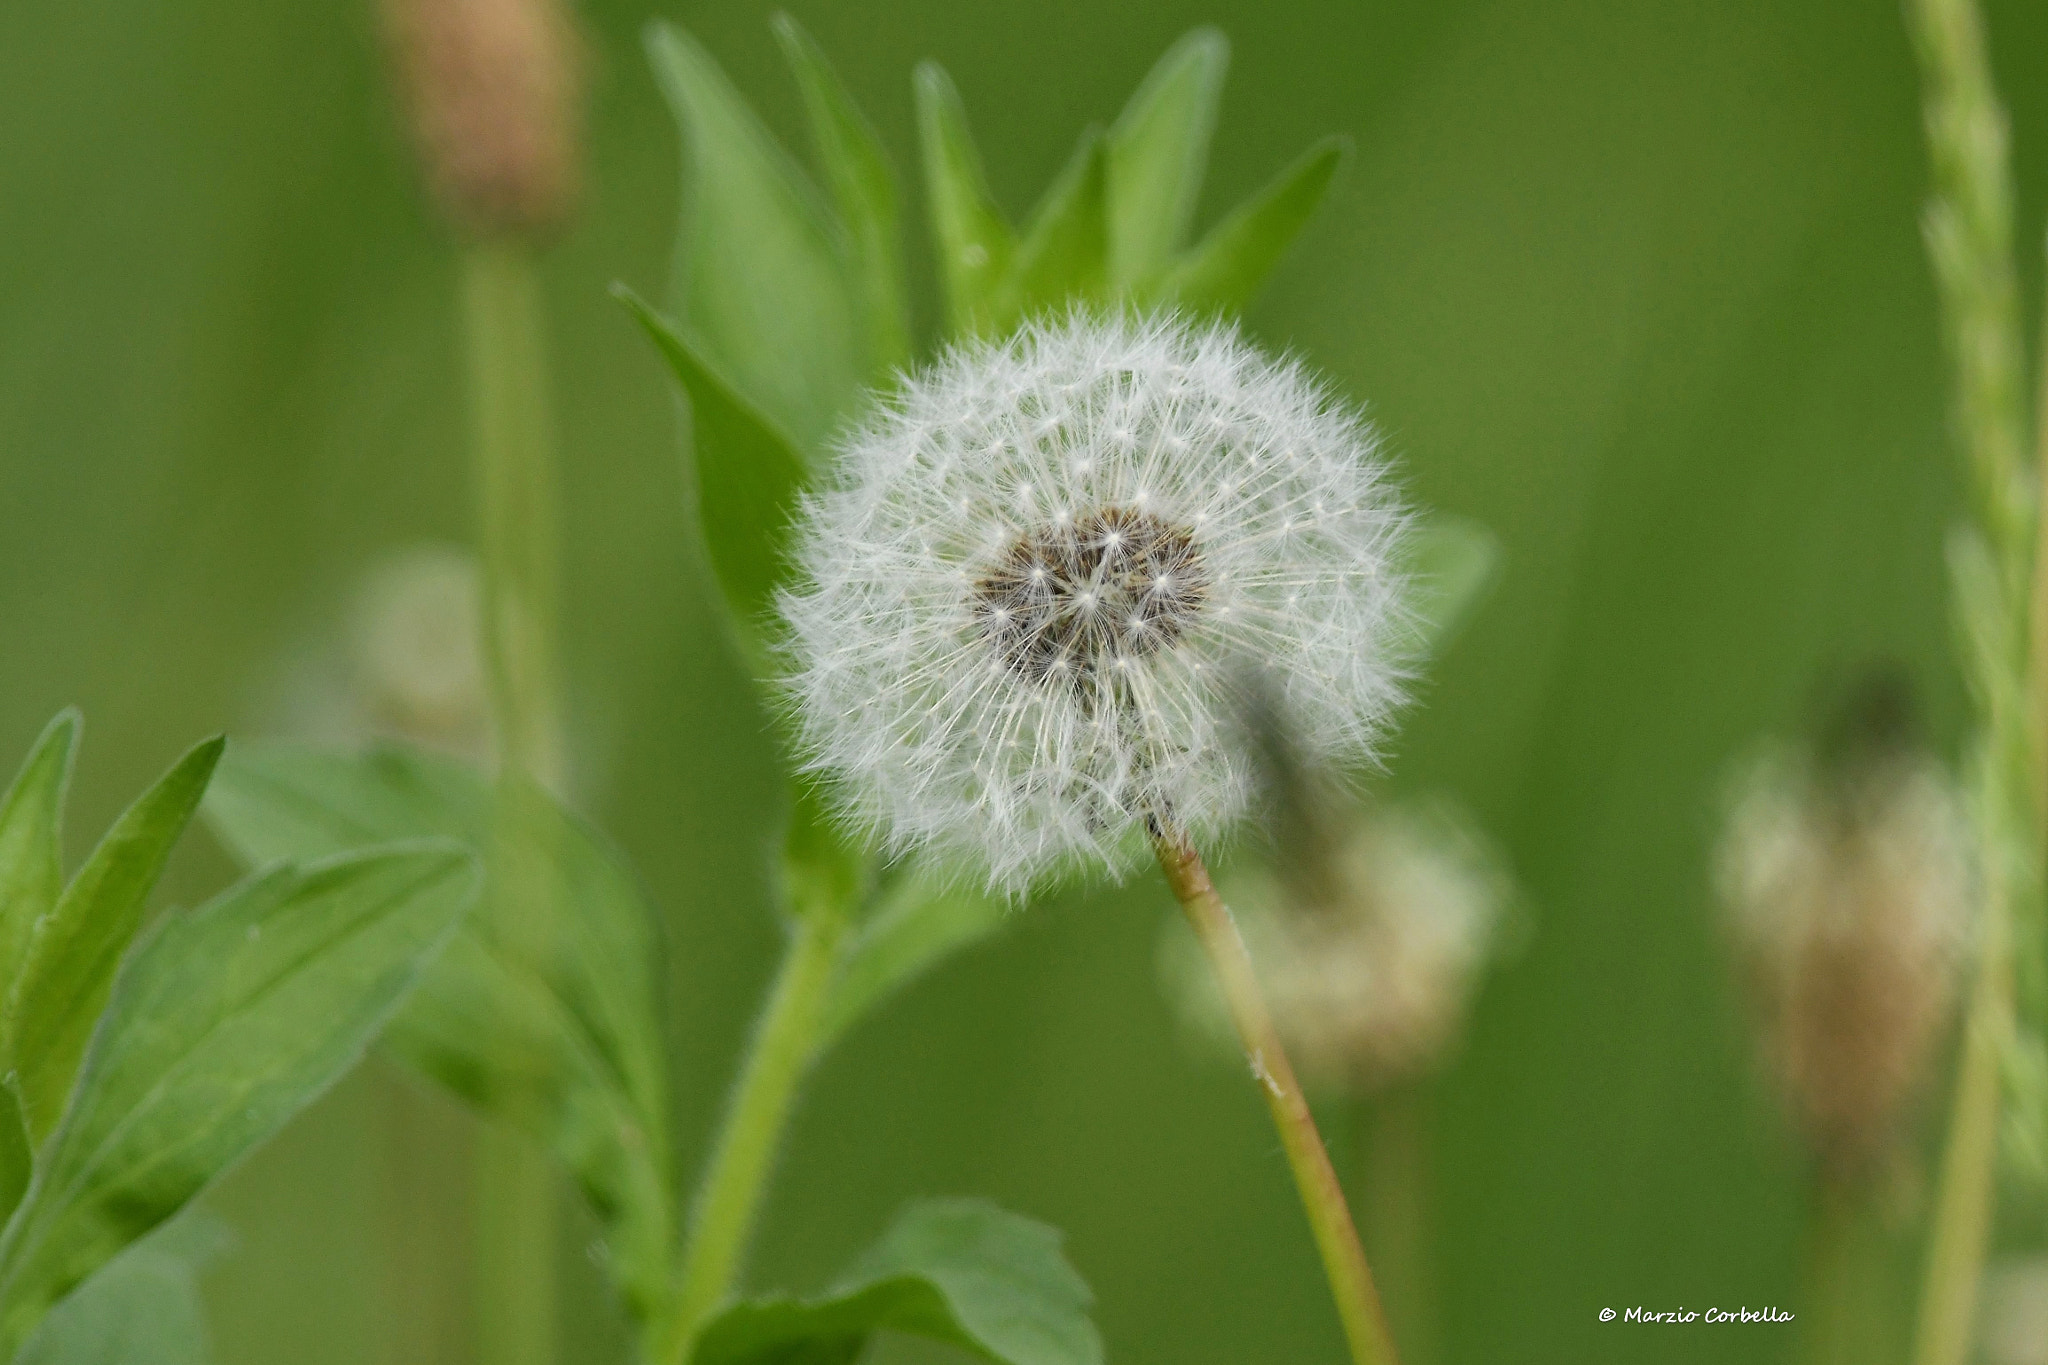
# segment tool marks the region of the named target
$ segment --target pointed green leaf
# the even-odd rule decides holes
[[[929,217],[944,290],[949,333],[968,333],[984,325],[986,312],[999,285],[1008,273],[1015,248],[1013,233],[989,193],[979,154],[975,148],[958,92],[945,70],[931,61],[916,68],[915,89]]]
[[[648,55],[679,126],[686,150],[684,205],[675,260],[678,324],[753,405],[771,416],[806,452],[817,449],[850,406],[868,372],[862,328],[846,269],[847,244],[805,175],[778,145],[705,50],[678,27],[656,22],[647,30]]]
[[[51,912],[62,890],[60,835],[62,803],[68,782],[80,719],[76,710],[65,710],[48,724],[0,804],[0,1000],[4,1000],[18,979],[34,926]]]
[[[868,380],[879,381],[906,361],[909,354],[909,327],[904,290],[897,199],[893,177],[877,136],[814,40],[789,14],[780,12],[773,20],[776,35],[801,88],[820,164],[849,241],[853,279],[866,328]]]
[[[0,1240],[0,1358],[7,1358],[48,1310],[123,1248],[174,1215],[192,1196],[321,1093],[351,1065],[448,937],[474,896],[477,880],[470,855],[446,843],[298,867],[278,866],[237,886],[196,911],[170,915],[128,956],[106,1006],[64,1117],[43,1151],[30,1190]]]
[[[795,510],[805,483],[805,467],[792,442],[721,378],[688,340],[646,302],[622,285],[612,290],[657,345],[690,400],[694,483],[697,517],[706,551],[742,646],[758,653],[757,629],[771,607],[775,588],[787,568],[786,549]]]
[[[16,1365],[208,1365],[213,1356],[198,1275],[231,1244],[227,1228],[216,1220],[194,1210],[128,1248],[58,1305],[24,1345]]]
[[[699,1339],[691,1365],[850,1365],[876,1331],[891,1330],[943,1342],[1003,1365],[1101,1365],[1102,1343],[1089,1315],[1092,1294],[1061,1253],[1058,1231],[976,1200],[933,1200],[911,1205],[832,1293],[815,1300],[773,1298],[738,1304],[711,1322]]]
[[[486,916],[471,916],[387,1033],[387,1043],[411,1064],[483,1110],[531,1132],[565,1163],[605,1222],[611,1268],[634,1312],[645,1314],[666,1290],[672,1205],[665,1068],[657,1002],[654,918],[638,888],[592,830],[548,804],[528,815],[552,820],[528,841],[551,856],[521,869],[554,912],[545,919],[554,939],[537,951],[493,932]],[[352,755],[283,744],[238,745],[223,767],[207,803],[208,817],[229,847],[249,863],[315,857],[426,835],[456,838],[495,861],[493,791],[482,775],[457,762],[390,747]]]
[[[819,1035],[821,1051],[859,1019],[948,956],[994,933],[1005,920],[1006,906],[1001,900],[964,887],[946,885],[914,870],[903,875],[856,930],[843,955],[842,965],[827,1001]]]
[[[1200,28],[1184,36],[1157,63],[1128,102],[1109,134],[1109,257],[1111,282],[1120,289],[1136,288],[1165,272],[1182,246],[1199,196],[1229,57],[1228,40],[1215,28]]]
[[[142,923],[145,901],[204,791],[225,743],[218,737],[194,748],[123,814],[31,934],[24,965],[8,1000],[10,1067],[17,1077],[19,1101],[34,1145],[56,1124],[76,1069],[122,957]]]
[[[1416,620],[1417,645],[1423,654],[1436,654],[1446,646],[1496,581],[1501,555],[1499,540],[1484,525],[1466,518],[1438,514],[1424,518],[1409,538],[1406,569],[1411,579],[1409,601]]]
[[[11,1215],[25,1192],[33,1172],[33,1151],[14,1085],[0,1082],[0,1226]]]
[[[1158,289],[1161,298],[1195,310],[1238,310],[1255,295],[1323,199],[1335,175],[1348,156],[1348,143],[1340,137],[1320,141],[1265,188],[1218,223],[1198,245],[1179,259]]]
[[[984,326],[999,332],[1034,310],[1055,308],[1072,299],[1100,299],[1106,291],[1107,272],[1106,188],[1107,156],[1099,129],[1087,131],[1077,151],[1043,198],[1015,252],[1010,269],[988,310]]]
[[[62,807],[80,723],[76,710],[66,710],[47,725],[0,805],[0,1003],[17,983],[32,931],[54,908],[63,887],[60,840]],[[33,1154],[15,1083],[0,1083],[0,1222],[16,1207],[31,1175]],[[0,1008],[0,1061],[12,1056],[7,1013]]]

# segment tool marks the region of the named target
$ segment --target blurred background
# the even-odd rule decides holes
[[[1795,1304],[1806,1180],[1756,1071],[1711,886],[1727,765],[1763,736],[1805,726],[1818,689],[1875,655],[1907,666],[1936,744],[1952,755],[1965,712],[1948,646],[1941,539],[1961,507],[1918,212],[1927,180],[1911,55],[1896,6],[1835,0],[1630,4],[1620,0],[966,4],[789,0],[877,123],[915,205],[911,66],[935,56],[958,80],[999,200],[1021,215],[1091,121],[1107,121],[1169,42],[1198,22],[1221,25],[1235,46],[1202,224],[1325,131],[1356,140],[1349,174],[1248,319],[1259,337],[1304,352],[1377,415],[1416,502],[1484,521],[1505,545],[1502,581],[1434,669],[1401,732],[1391,789],[1455,797],[1499,847],[1528,907],[1521,949],[1488,976],[1430,1106],[1439,1361],[1744,1362],[1786,1357],[1786,1328],[1600,1325],[1602,1307]],[[466,538],[469,516],[453,261],[392,104],[370,6],[78,0],[0,8],[0,767],[9,768],[59,706],[82,705],[88,725],[70,821],[73,856],[141,785],[199,736],[307,729],[307,679],[357,610],[365,572],[396,549]],[[1144,880],[1044,903],[913,989],[825,1061],[798,1118],[750,1277],[755,1286],[817,1289],[913,1194],[978,1193],[1064,1228],[1115,1361],[1180,1365],[1337,1360],[1341,1338],[1271,1127],[1242,1071],[1188,1046],[1154,970],[1165,889]],[[677,410],[663,369],[605,287],[663,288],[677,196],[677,139],[639,52],[650,16],[687,25],[792,146],[802,125],[761,4],[587,0],[588,192],[573,231],[546,257],[564,477],[565,617],[579,800],[628,851],[666,915],[682,1160],[699,1155],[778,940],[758,888],[774,795],[763,719],[717,632],[686,520]],[[208,1280],[224,1362],[388,1360],[390,1312],[454,1312],[466,1270],[448,1231],[467,1190],[459,1170],[417,1172],[418,1237],[398,1267],[378,1252],[379,1107],[403,1081],[373,1062],[208,1196],[239,1239]],[[2015,132],[2027,298],[2039,292],[2039,213],[2048,190],[2048,11],[2006,0],[1986,9]],[[622,1332],[594,1270],[568,1245],[570,1360],[622,1359]],[[203,833],[182,848],[168,891],[187,904],[225,883],[232,866]],[[914,209],[912,275],[928,328],[936,296]],[[425,1093],[409,1097],[423,1126],[458,1133],[467,1118]],[[1340,1168],[1357,1160],[1343,1109],[1327,1117]],[[938,1359],[890,1342],[886,1360]]]

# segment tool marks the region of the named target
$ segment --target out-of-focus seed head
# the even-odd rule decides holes
[[[1915,744],[1903,687],[1887,675],[1867,681],[1838,711],[1811,752],[1776,750],[1751,761],[1735,783],[1718,862],[1718,882],[1753,1006],[1763,1058],[1795,1125],[1827,1168],[1840,1174],[1870,1171],[1894,1148],[1953,1001],[1971,920],[1968,847],[1961,805],[1944,770]]]
[[[490,726],[479,624],[480,583],[475,560],[453,547],[425,546],[387,558],[372,567],[356,596],[349,624],[349,661],[354,679],[353,691],[371,729],[444,750],[480,757],[488,750]]]
[[[479,617],[480,579],[473,556],[458,546],[424,543],[391,549],[373,560],[339,600],[310,615],[321,623],[280,651],[259,703],[262,727],[328,743],[351,745],[374,739],[395,739],[483,763],[491,759],[492,740]]]
[[[1436,805],[1346,810],[1335,823],[1328,866],[1310,881],[1263,863],[1248,862],[1226,873],[1221,886],[1245,936],[1283,1041],[1307,1083],[1322,1090],[1369,1096],[1438,1072],[1453,1054],[1483,968],[1498,946],[1511,886],[1491,849],[1451,807]],[[1183,932],[1162,937],[1161,964],[1165,983],[1189,1028],[1224,1050],[1234,1046],[1230,1022],[1199,955]]]
[[[545,237],[558,227],[573,204],[579,183],[578,135],[579,53],[570,21],[559,0],[381,0],[386,29],[430,189],[460,234],[477,239]]]

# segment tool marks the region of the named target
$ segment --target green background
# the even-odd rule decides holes
[[[1325,131],[1356,140],[1350,172],[1249,319],[1260,337],[1307,354],[1377,414],[1417,502],[1486,521],[1506,544],[1505,580],[1438,667],[1402,732],[1394,786],[1456,794],[1501,842],[1527,895],[1532,933],[1488,985],[1434,1109],[1442,1357],[1450,1362],[1758,1361],[1793,1346],[1785,1328],[1599,1326],[1600,1307],[1795,1304],[1802,1175],[1754,1081],[1707,888],[1718,785],[1732,754],[1800,722],[1824,680],[1874,654],[1906,660],[1948,750],[1963,717],[1944,624],[1941,535],[1961,504],[1943,427],[1942,369],[1916,218],[1926,178],[1910,52],[1895,5],[1853,2],[1191,3],[876,4],[794,4],[871,114],[912,192],[911,65],[937,56],[959,81],[1000,201],[1021,214],[1090,121],[1106,121],[1168,42],[1198,22],[1221,24],[1235,48],[1203,221]],[[264,728],[285,658],[340,611],[357,573],[382,549],[467,531],[452,262],[391,111],[368,6],[71,0],[0,8],[0,767],[65,703],[88,716],[71,851],[191,740]],[[1341,1343],[1275,1140],[1245,1076],[1183,1047],[1154,980],[1164,889],[1148,880],[1042,905],[911,991],[826,1061],[797,1120],[751,1276],[756,1285],[816,1288],[911,1194],[979,1193],[1066,1228],[1115,1362],[1335,1361]],[[676,139],[638,51],[651,14],[687,24],[792,143],[800,115],[767,26],[769,5],[585,3],[589,91],[589,190],[575,229],[547,258],[564,468],[568,648],[585,803],[629,851],[667,916],[681,1156],[699,1153],[777,940],[758,887],[774,800],[762,717],[719,640],[686,522],[675,403],[653,352],[604,292],[614,278],[660,291],[676,204]],[[389,1357],[391,1305],[461,1302],[460,1172],[428,1162],[402,1217],[415,1248],[395,1271],[379,1259],[393,1213],[378,1171],[398,1081],[374,1067],[335,1093],[209,1197],[240,1238],[209,1280],[224,1361],[358,1362]],[[2000,2],[1989,21],[2016,129],[2024,224],[2038,222],[2048,149],[2048,13]],[[572,1360],[623,1358],[578,1222],[565,1242]],[[227,880],[228,860],[201,834],[182,850],[168,889],[188,902]],[[403,1102],[446,1146],[462,1121],[417,1095]],[[919,225],[913,261],[924,326],[937,312]]]

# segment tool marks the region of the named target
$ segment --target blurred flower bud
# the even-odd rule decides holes
[[[420,546],[395,554],[372,566],[359,588],[349,617],[347,658],[352,677],[351,691],[367,728],[428,746],[480,758],[489,746],[489,718],[479,623],[480,582],[476,564],[469,554],[449,546]]]
[[[1736,784],[1719,856],[1718,881],[1755,1013],[1762,1055],[1796,1126],[1822,1161],[1838,1174],[1868,1171],[1892,1150],[1952,1004],[1971,917],[1966,830],[1960,804],[1943,769],[1916,744],[1909,699],[1902,681],[1885,674],[1867,679],[1841,707],[1812,753],[1772,751],[1751,762]]]
[[[2048,1256],[2006,1257],[1987,1269],[1980,1312],[1980,1339],[1983,1365],[2048,1365]]]
[[[577,191],[577,92],[580,61],[570,23],[558,0],[382,0],[385,25],[430,188],[459,231],[474,238],[527,237],[547,234],[567,215]]]
[[[1246,938],[1283,1040],[1307,1083],[1321,1089],[1370,1095],[1439,1070],[1455,1047],[1478,975],[1490,955],[1510,886],[1491,852],[1467,823],[1440,804],[1421,809],[1382,808],[1359,814],[1334,832],[1328,861],[1316,880],[1328,890],[1311,902],[1300,895],[1298,880],[1258,865],[1240,865],[1224,876],[1222,889]],[[1190,1029],[1232,1051],[1234,1035],[1198,954],[1183,934],[1162,940],[1162,973]]]

